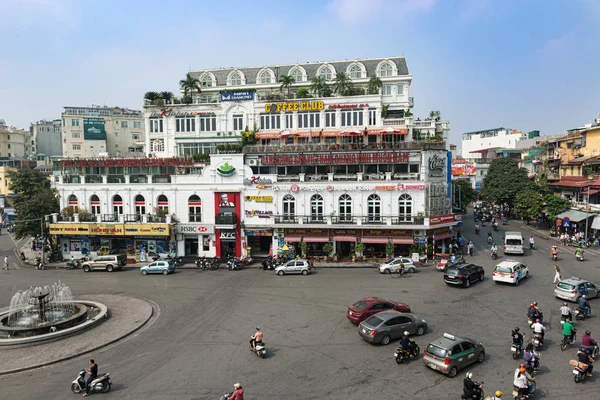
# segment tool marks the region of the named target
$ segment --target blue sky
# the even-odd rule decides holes
[[[0,32],[5,39],[0,57],[0,116],[10,124],[25,128],[34,120],[58,118],[63,106],[101,104],[140,108],[143,93],[150,90],[177,92],[177,83],[190,68],[194,69],[404,55],[413,76],[412,95],[415,99],[415,116],[425,116],[434,108],[451,121],[451,141],[460,144],[460,133],[501,126],[526,130],[540,129],[545,134],[557,133],[592,121],[600,109],[600,0],[388,0],[216,1],[0,0],[1,19]]]

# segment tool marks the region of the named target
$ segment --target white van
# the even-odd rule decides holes
[[[506,232],[504,239],[504,254],[517,254],[524,255],[525,243],[524,238],[520,232]]]

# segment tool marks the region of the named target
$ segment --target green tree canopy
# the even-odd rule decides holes
[[[375,75],[371,75],[368,84],[367,89],[367,93],[370,95],[378,94],[380,89],[382,85],[382,81],[379,77]]]
[[[332,88],[334,92],[340,95],[345,95],[352,87],[352,82],[349,76],[344,72],[337,72]]]
[[[515,205],[520,212],[523,219],[528,222],[533,219],[536,219],[539,215],[542,207],[543,201],[543,196],[533,187],[531,187],[516,194]]]
[[[56,196],[55,190],[51,188],[50,183],[46,176],[35,170],[23,169],[10,171],[8,175],[10,182],[9,188],[14,194],[13,204],[17,215],[17,221],[15,224],[15,235],[20,238],[37,235],[41,233],[41,226],[43,218],[47,215],[59,212],[59,202]]]
[[[514,205],[518,193],[530,188],[534,185],[528,178],[528,174],[527,170],[523,168],[519,168],[517,161],[509,158],[502,157],[492,160],[487,174],[483,181],[483,188],[481,192],[485,199],[497,203],[507,203],[510,205]]]
[[[457,180],[452,180],[452,182],[454,193],[454,205],[463,209],[466,209],[467,205],[472,201],[475,193],[475,191],[472,187],[471,183],[463,179],[455,179]],[[413,130],[413,136],[414,134],[414,128]]]
[[[291,86],[295,83],[295,79],[292,75],[281,75],[279,79],[279,83],[281,83],[280,87],[280,91],[283,92],[284,89],[287,89],[287,96],[289,99],[290,95],[290,90]]]
[[[179,81],[180,88],[184,91],[184,98],[188,97],[188,95],[191,100],[192,96],[192,92],[195,90],[199,93],[201,92],[200,81],[189,73],[187,73],[185,78]]]
[[[571,207],[571,204],[569,200],[556,196],[552,194],[547,194],[543,197],[543,201],[546,206],[546,215],[549,221],[552,222],[556,220],[558,214]]]

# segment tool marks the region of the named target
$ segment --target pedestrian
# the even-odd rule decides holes
[[[3,269],[9,270],[8,258],[7,254],[4,259],[4,265],[2,269],[5,270]]]
[[[468,247],[468,252],[470,256],[473,256],[474,246],[472,242],[469,242]]]
[[[561,273],[560,269],[558,265],[556,265],[554,266],[555,270],[555,275],[553,283],[559,283],[562,279]]]
[[[34,251],[36,250],[36,241],[35,237],[32,237],[31,240],[31,250]]]

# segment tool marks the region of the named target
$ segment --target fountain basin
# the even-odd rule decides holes
[[[53,303],[59,306],[63,304],[74,307],[75,313],[67,317],[55,322],[41,323],[34,326],[12,326],[8,323],[15,314],[17,319],[24,318],[22,315],[26,316],[28,310],[32,307],[24,307],[20,309],[14,310],[5,315],[0,315],[0,336],[6,335],[12,337],[24,337],[38,335],[46,333],[50,333],[54,330],[62,330],[79,324],[88,319],[88,312],[92,314],[92,309],[81,303],[61,301]],[[89,317],[94,317],[91,314]]]

